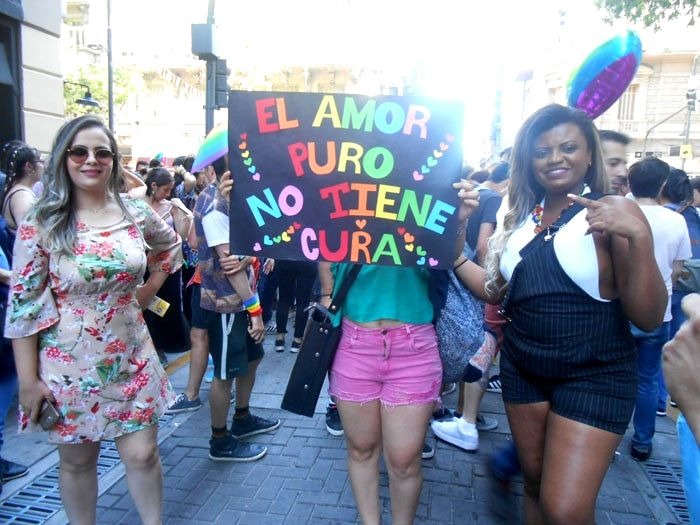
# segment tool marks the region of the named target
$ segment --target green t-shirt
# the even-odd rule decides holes
[[[386,319],[390,319],[412,324],[425,324],[433,321],[433,307],[428,294],[428,282],[429,274],[427,270],[410,267],[399,267],[372,265],[364,265],[350,288],[340,314],[355,322],[363,323]],[[351,268],[352,264],[332,264],[331,269],[334,276],[334,295]],[[336,316],[334,324],[338,325],[341,316]]]

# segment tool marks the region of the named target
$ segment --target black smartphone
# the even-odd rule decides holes
[[[44,400],[41,407],[39,418],[39,423],[44,430],[50,430],[56,423],[62,419],[61,415],[57,408],[48,400]]]

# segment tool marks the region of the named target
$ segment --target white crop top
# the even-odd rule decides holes
[[[599,301],[609,302],[601,297],[599,287],[599,270],[596,250],[592,235],[584,235],[588,228],[588,224],[586,220],[586,209],[577,214],[553,236],[555,254],[565,273],[585,292],[592,298]],[[523,224],[512,233],[503,252],[500,262],[500,272],[506,280],[510,281],[516,266],[521,260],[519,252],[535,237],[534,224],[528,217]],[[503,220],[508,204],[505,198],[498,215],[497,229],[502,229]]]

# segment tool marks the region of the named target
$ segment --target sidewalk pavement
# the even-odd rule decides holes
[[[313,419],[295,415],[278,409],[296,354],[274,352],[272,337],[266,337],[266,356],[260,366],[251,402],[252,409],[261,416],[281,418],[283,424],[276,432],[252,437],[251,441],[269,446],[267,455],[259,461],[250,463],[224,463],[211,461],[208,457],[210,426],[207,383],[202,384],[201,396],[204,406],[197,411],[166,418],[161,426],[159,437],[164,476],[164,524],[289,525],[359,523],[347,475],[346,452],[343,438],[330,436],[325,429],[325,410],[327,399],[324,389]],[[500,394],[486,393],[480,412],[498,419],[499,427],[494,431],[481,433],[478,453],[468,453],[434,438],[429,431],[427,440],[436,446],[435,458],[423,461],[424,482],[415,523],[439,525],[471,523],[502,524],[489,510],[489,479],[484,462],[491,452],[503,446],[511,438]],[[675,425],[670,417],[658,418],[652,461],[647,466],[633,461],[628,454],[630,431],[626,435],[604,481],[597,503],[596,524],[687,524],[682,489],[673,473],[678,471],[680,463]],[[57,453],[39,434],[19,436],[11,432],[16,420],[11,413],[6,429],[5,458],[32,465],[30,476],[6,483],[0,498],[0,508],[57,462]],[[128,492],[122,464],[118,464],[99,478],[98,524],[131,524],[140,523]],[[380,492],[384,523],[391,523],[387,474],[382,464],[380,483]],[[171,372],[171,380],[177,392],[182,392],[187,382],[188,365]],[[42,523],[62,525],[68,521],[61,509]],[[456,392],[445,397],[445,405],[452,408],[456,403]],[[518,508],[522,502],[522,483],[516,483]],[[665,477],[660,484],[652,480]]]

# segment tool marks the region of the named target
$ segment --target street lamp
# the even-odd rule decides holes
[[[64,80],[62,83],[76,85],[85,88],[85,92],[83,98],[78,98],[75,102],[81,105],[92,107],[101,107],[100,103],[92,97],[92,95],[88,86],[84,84]]]

